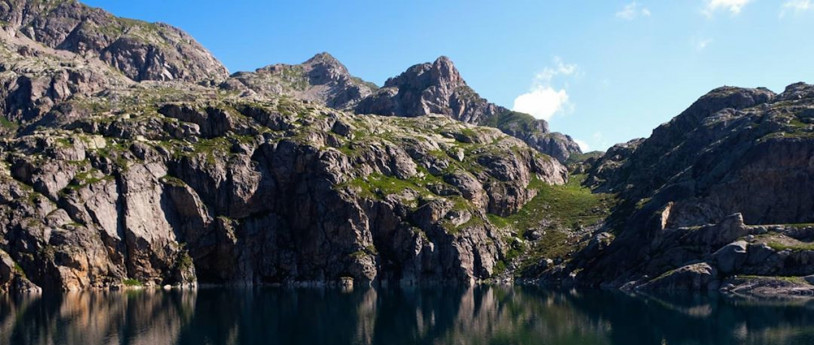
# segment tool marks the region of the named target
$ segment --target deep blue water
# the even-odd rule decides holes
[[[237,289],[201,289],[197,291],[142,291],[72,294],[28,299],[4,297],[0,300],[0,344],[392,344],[814,344],[814,302],[756,302],[715,296],[683,295],[666,297],[634,296],[602,291],[551,291],[528,287],[498,287],[480,286],[471,288],[361,289],[345,292],[335,289],[298,289],[276,288]]]

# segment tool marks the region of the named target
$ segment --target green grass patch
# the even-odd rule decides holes
[[[802,277],[796,276],[768,276],[746,275],[737,275],[737,279],[752,280],[763,280],[782,281],[795,284],[806,285],[810,284]]]
[[[194,144],[193,145],[193,149],[195,154],[205,157],[207,163],[215,164],[218,158],[221,158],[229,154],[232,143],[225,137],[216,137],[216,138],[201,140]]]
[[[528,229],[538,227],[543,220],[552,220],[562,227],[571,228],[592,225],[603,219],[608,215],[613,204],[613,196],[608,194],[596,194],[581,185],[587,175],[572,175],[568,183],[560,186],[552,186],[536,178],[530,183],[529,189],[537,189],[538,194],[516,213],[507,217],[500,217],[496,215],[489,215],[489,220],[494,224],[500,226],[510,226],[517,230],[521,236]]]
[[[814,223],[793,223],[789,224],[782,224],[782,226],[787,227],[789,227],[798,229],[814,227]]]
[[[26,277],[26,275],[23,269],[19,264],[15,262],[14,265],[13,269],[16,274],[22,276],[22,277]]]
[[[182,180],[176,177],[170,176],[171,175],[166,175],[161,178],[160,181],[165,184],[176,187],[185,187],[186,183]]]
[[[765,244],[776,251],[790,250],[793,251],[814,251],[814,243],[799,242],[793,243],[783,243],[775,241],[770,241]]]
[[[431,174],[424,168],[419,165],[417,168],[418,174],[408,179],[401,179],[397,177],[376,173],[371,174],[366,177],[358,177],[343,185],[356,187],[362,191],[361,196],[368,198],[381,199],[389,195],[399,194],[408,189],[418,192],[421,197],[432,199],[435,195],[427,189],[430,184],[446,183],[439,177]],[[465,203],[469,202],[461,198]]]
[[[16,130],[19,126],[20,125],[15,122],[11,121],[5,117],[4,116],[0,116],[0,127],[5,128],[11,130]]]
[[[532,116],[528,114],[512,111],[507,111],[503,113],[492,117],[486,122],[481,125],[483,125],[497,128],[506,131],[514,131],[526,133],[532,133],[537,131],[537,120]]]
[[[133,287],[138,287],[143,286],[143,283],[140,281],[136,279],[126,279],[122,281],[122,282],[124,286]]]
[[[590,151],[592,152],[580,153],[572,153],[566,161],[567,166],[569,164],[580,163],[592,158],[596,158],[597,159],[603,156],[605,152],[599,151]]]
[[[580,185],[587,176],[583,175],[573,175],[567,184],[559,186],[549,185],[536,178],[528,187],[537,190],[538,194],[519,211],[507,217],[502,217],[492,214],[487,215],[489,222],[498,227],[515,229],[518,237],[523,238],[526,232],[535,228],[543,232],[539,239],[530,243],[530,247],[524,248],[514,248],[508,251],[503,259],[506,263],[519,259],[517,274],[524,275],[528,269],[545,258],[564,258],[578,249],[577,239],[569,236],[571,230],[581,227],[596,224],[608,216],[615,201],[613,196],[608,194],[595,194]],[[543,228],[544,221],[549,221],[548,226]]]

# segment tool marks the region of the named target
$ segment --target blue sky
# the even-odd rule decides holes
[[[87,4],[105,9],[117,15],[172,24],[191,33],[232,71],[250,70],[273,63],[299,63],[324,50],[342,61],[354,75],[379,84],[416,63],[431,61],[441,55],[450,56],[469,84],[484,97],[502,106],[518,108],[548,119],[552,130],[565,132],[592,149],[603,150],[616,143],[649,135],[654,127],[672,118],[709,90],[724,85],[751,87],[765,86],[779,93],[789,83],[814,80],[814,0],[692,0],[670,1],[485,1],[479,0],[349,1],[217,1],[143,0],[138,1],[86,0]]]

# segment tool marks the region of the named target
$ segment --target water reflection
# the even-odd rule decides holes
[[[204,289],[197,291],[160,291],[81,293],[41,298],[0,298],[0,344],[539,344],[814,344],[814,309],[808,301],[768,303],[698,295],[674,296],[634,296],[598,291],[566,292],[517,287],[476,287],[456,289],[357,289],[348,293],[333,289],[295,289],[267,288],[251,290],[221,289]]]

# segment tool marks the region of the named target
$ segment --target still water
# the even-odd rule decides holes
[[[714,296],[630,296],[614,292],[592,291],[551,291],[528,287],[479,287],[469,288],[395,289],[356,289],[349,293],[334,289],[297,289],[275,288],[241,289],[201,289],[197,291],[141,291],[73,294],[29,299],[3,297],[0,303],[0,344],[391,344],[814,344],[814,301],[758,302]]]

